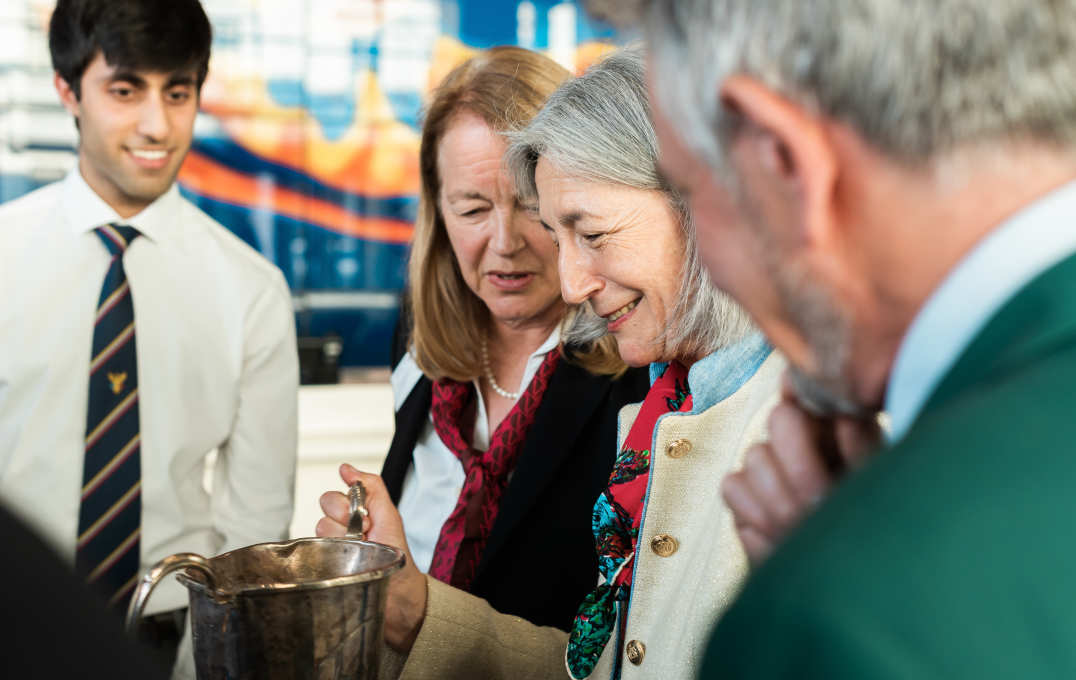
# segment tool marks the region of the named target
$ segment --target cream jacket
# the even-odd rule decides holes
[[[625,639],[619,646],[613,636],[590,678],[612,678],[617,654],[621,654],[621,679],[660,678],[664,680],[695,678],[713,622],[737,594],[747,572],[747,560],[734,528],[731,514],[720,496],[720,484],[726,475],[740,466],[747,448],[764,439],[766,420],[778,397],[780,375],[786,363],[776,352],[769,354],[746,381],[732,393],[699,413],[664,416],[656,427],[648,493],[643,518]],[[568,678],[565,662],[567,633],[496,612],[483,600],[430,578],[426,617],[415,644],[406,660],[388,651],[381,676],[417,680],[422,679],[485,678],[509,680]],[[622,409],[620,435],[622,441],[641,407],[637,404]]]

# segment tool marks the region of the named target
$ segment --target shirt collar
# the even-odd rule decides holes
[[[561,335],[561,330],[558,324],[543,343],[531,356],[543,356],[554,349],[558,347]]]
[[[886,389],[886,410],[890,418],[889,442],[896,442],[906,434],[934,389],[972,340],[1004,303],[1040,273],[1076,251],[1076,182],[1070,182],[1026,207],[1004,222],[978,243],[957,265],[930,296],[911,324],[900,345]]]
[[[121,218],[86,182],[77,165],[68,174],[64,181],[64,210],[67,221],[73,232],[78,233],[87,232],[105,224],[116,223],[135,227],[144,236],[158,242],[175,235],[175,216],[178,212],[180,196],[177,185],[173,182],[168,190],[138,214],[126,219]]]
[[[701,413],[735,393],[752,377],[771,352],[772,348],[760,332],[753,332],[740,341],[719,349],[695,363],[689,368],[688,381],[692,396],[693,407],[691,413]],[[652,384],[663,372],[668,362],[650,364],[650,380]]]

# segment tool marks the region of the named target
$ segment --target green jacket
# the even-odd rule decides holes
[[[1071,256],[1030,282],[992,318],[941,382],[903,441],[879,453],[867,467],[846,481],[752,577],[740,598],[716,627],[703,667],[702,678],[890,679],[927,678],[1076,678],[1076,256]]]

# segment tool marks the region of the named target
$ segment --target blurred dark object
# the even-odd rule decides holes
[[[341,337],[332,333],[323,337],[299,336],[298,345],[300,368],[300,384],[304,385],[319,384],[335,384],[339,382],[339,359],[343,349],[343,343]]]
[[[164,669],[170,672],[175,664],[180,641],[187,628],[186,623],[187,607],[152,615],[144,616],[139,620],[137,638],[143,649]]]
[[[32,532],[0,505],[0,538],[5,548],[5,557],[0,563],[0,609],[8,621],[0,663],[0,679],[39,679],[164,680],[169,675],[157,667],[147,652],[123,633],[121,612],[106,610],[104,603]]]
[[[293,295],[298,338],[326,338],[333,336],[341,340],[341,351],[336,362],[342,368],[369,367],[384,367],[389,364],[392,335],[399,311],[399,294],[391,291],[368,292],[364,291],[307,291]]]

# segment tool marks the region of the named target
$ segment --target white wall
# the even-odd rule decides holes
[[[315,524],[322,515],[318,503],[319,496],[328,489],[345,490],[337,472],[340,463],[347,462],[365,471],[380,472],[394,429],[393,399],[388,382],[300,387],[299,396],[299,444],[294,515],[290,533],[292,537],[313,535]]]

